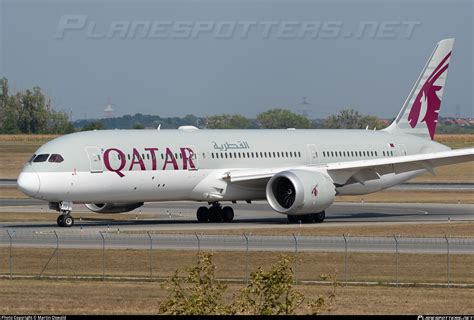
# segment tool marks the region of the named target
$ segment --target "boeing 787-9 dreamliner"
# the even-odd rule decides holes
[[[116,213],[132,211],[147,202],[187,200],[207,203],[197,209],[196,217],[199,222],[231,222],[235,215],[230,205],[222,207],[221,202],[266,200],[275,211],[287,215],[289,222],[322,222],[325,218],[325,210],[332,205],[336,195],[356,195],[372,193],[404,182],[427,172],[434,173],[435,167],[474,160],[474,148],[452,150],[448,147],[433,141],[453,46],[454,39],[444,39],[437,44],[393,123],[384,130],[301,130],[297,129],[269,130],[200,130],[189,125],[175,130],[105,130],[74,133],[57,138],[40,147],[25,166],[18,178],[18,186],[28,196],[49,201],[50,208],[62,213],[57,220],[58,226],[69,227],[75,223],[71,214],[73,203],[84,203],[88,209],[98,213]]]

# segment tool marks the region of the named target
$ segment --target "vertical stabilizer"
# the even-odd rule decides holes
[[[429,138],[433,140],[437,123],[446,80],[454,42],[454,39],[444,39],[439,42],[432,53],[419,77],[407,98],[395,121],[385,130],[391,132],[400,132]]]

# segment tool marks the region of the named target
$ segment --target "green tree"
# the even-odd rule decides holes
[[[231,115],[226,114],[220,115],[212,116],[207,119],[207,127],[211,129],[244,129],[248,128],[250,124],[250,120],[241,115]]]
[[[382,129],[388,126],[382,121],[376,117],[374,116],[364,116],[361,121],[361,124],[362,128],[367,128],[372,129],[376,128],[377,129]]]
[[[217,315],[221,314],[264,315],[289,315],[294,314],[297,308],[301,306],[305,299],[304,295],[293,287],[293,270],[291,266],[294,259],[285,255],[280,256],[279,260],[271,266],[270,271],[265,271],[261,267],[251,274],[251,281],[235,295],[230,303],[226,302],[223,297],[228,287],[218,281],[215,276],[216,268],[212,260],[213,255],[209,252],[198,253],[198,260],[197,264],[187,269],[184,275],[177,269],[171,279],[165,282],[161,287],[169,291],[169,296],[160,303],[159,312],[163,314],[174,315]],[[306,308],[310,314],[317,314],[323,311],[330,311],[335,302],[336,288],[339,286],[335,274],[331,276],[321,275],[322,280],[330,280],[333,289],[327,296],[321,295],[315,300],[308,300]]]
[[[5,114],[7,107],[9,98],[8,93],[8,80],[4,77],[0,79],[0,132],[4,131],[3,130],[4,123],[5,119]]]
[[[67,114],[63,112],[60,112],[50,111],[46,133],[61,134],[65,134],[75,132],[73,124],[70,122]]]
[[[298,128],[311,128],[311,122],[305,117],[301,115],[298,115],[288,110],[284,109],[272,109],[265,112],[259,114],[257,117],[258,123],[259,121],[263,128],[270,129]]]
[[[134,123],[133,127],[131,128],[136,129],[144,129],[145,127],[140,123]]]
[[[21,94],[17,93],[16,95],[8,97],[4,112],[3,129],[1,130],[5,133],[11,134],[20,133],[19,124],[18,126],[19,118],[19,110],[21,110]]]
[[[353,109],[346,109],[341,111],[336,115],[332,115],[328,117],[325,121],[325,128],[338,129],[344,128],[347,129],[360,129],[362,126],[361,119],[362,121],[362,115],[357,111]]]
[[[85,131],[98,130],[104,129],[104,126],[102,122],[100,121],[94,121],[96,122],[91,122],[84,125],[81,129],[81,131]]]
[[[353,109],[346,109],[341,111],[336,115],[332,115],[327,118],[324,123],[325,128],[338,129],[364,129],[367,127],[371,129],[376,128],[381,129],[387,126],[380,120],[374,116],[364,116],[357,111]]]
[[[227,287],[216,280],[215,272],[216,268],[212,261],[212,253],[208,252],[198,253],[198,261],[196,265],[188,269],[186,277],[182,278],[179,269],[175,272],[171,279],[163,284],[162,287],[171,293],[159,306],[159,312],[163,314],[176,315],[212,315],[225,314],[227,307],[223,300],[222,294]]]
[[[251,281],[237,296],[231,308],[231,313],[236,314],[263,315],[291,315],[303,302],[305,298],[302,293],[293,288],[294,279],[293,278],[293,270],[291,266],[293,259],[287,256],[281,256],[279,260],[273,265],[269,271],[264,271],[261,266],[256,271],[251,273]]]

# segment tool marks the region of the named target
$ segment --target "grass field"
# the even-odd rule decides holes
[[[0,179],[16,179],[25,162],[29,159],[36,149],[44,143],[58,136],[50,135],[0,135]],[[473,162],[443,167],[437,169],[437,175],[433,176],[429,174],[417,178],[412,181],[421,182],[470,182],[474,183],[474,165]],[[474,146],[474,135],[465,134],[463,135],[438,135],[434,138],[439,142],[445,144],[453,148],[462,148]]]
[[[10,280],[0,279],[1,313],[26,314],[30,313],[105,314],[157,314],[159,302],[166,296],[158,282],[128,279],[118,281],[80,280],[73,278],[80,275],[102,276],[102,250],[60,249],[59,260],[54,256],[44,274],[52,276],[59,275],[72,277],[72,279],[46,279]],[[336,306],[332,314],[375,314],[396,313],[415,314],[454,313],[473,313],[472,296],[474,289],[447,288],[364,286],[346,286],[338,290]],[[399,259],[399,282],[446,282],[446,256],[426,254],[400,254]],[[394,254],[349,253],[348,270],[349,281],[395,281],[395,258]],[[105,251],[105,268],[106,276],[146,277],[150,275],[150,256],[147,250],[109,250]],[[342,253],[300,253],[296,276],[298,280],[316,280],[319,274],[336,272],[339,282],[344,280],[342,275],[344,257]],[[193,263],[196,258],[196,251],[153,250],[152,257],[153,279],[171,276],[175,269],[181,269]],[[53,249],[37,249],[13,248],[13,274],[18,275],[38,275],[53,253]],[[214,252],[218,278],[245,278],[245,252]],[[474,283],[474,269],[467,267],[474,263],[474,255],[451,255],[451,282]],[[276,254],[271,252],[249,252],[249,270],[254,270],[258,266],[268,266],[276,260]],[[307,297],[316,297],[321,293],[326,293],[330,288],[324,285],[297,285]],[[8,274],[8,250],[4,247],[0,250],[2,274]],[[228,300],[242,285],[230,284],[226,296]],[[305,313],[304,308],[299,308],[298,313]]]
[[[162,250],[154,249],[151,253],[151,267],[150,265],[150,250],[114,249],[106,249],[104,258],[102,249],[60,249],[58,255],[54,255],[54,248],[24,248],[14,247],[12,251],[12,275],[39,276],[44,269],[44,276],[60,276],[73,278],[84,276],[102,277],[104,270],[106,277],[138,277],[147,278],[151,276],[155,279],[170,277],[176,269],[185,267],[195,262],[197,250]],[[405,283],[447,283],[447,254],[413,254],[399,253],[399,281]],[[396,257],[394,253],[362,253],[348,252],[348,281],[396,282]],[[318,281],[321,274],[335,273],[340,281],[345,280],[344,267],[344,252],[298,252],[297,280]],[[213,254],[217,268],[216,275],[221,279],[237,279],[244,280],[246,276],[246,251],[218,251]],[[474,284],[474,269],[469,267],[474,264],[474,255],[450,254],[450,283],[463,283]],[[259,266],[268,266],[274,263],[280,253],[267,251],[250,251],[248,257],[249,271]],[[9,275],[9,249],[4,247],[0,249],[1,264],[0,274]]]
[[[160,301],[166,297],[166,292],[161,289],[158,283],[152,282],[126,281],[77,281],[63,280],[53,281],[31,280],[0,280],[0,295],[2,299],[0,306],[0,313],[5,314],[157,314]],[[374,287],[356,286],[348,286],[338,289],[335,308],[330,314],[474,314],[474,308],[472,301],[473,289],[417,288],[399,288],[378,286]],[[327,286],[321,285],[298,285],[297,289],[304,293],[306,297],[315,298],[320,294],[325,294],[331,289]],[[242,287],[237,285],[230,285],[225,295],[227,299],[231,299],[232,294]],[[305,309],[301,307],[297,313],[306,313]]]

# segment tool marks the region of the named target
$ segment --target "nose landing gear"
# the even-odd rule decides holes
[[[198,208],[196,216],[199,223],[212,222],[216,223],[219,222],[228,222],[226,223],[232,222],[234,217],[234,212],[231,206],[222,207],[218,202],[213,202],[210,208],[203,206]]]
[[[50,208],[61,212],[62,214],[57,218],[57,222],[58,226],[63,227],[72,227],[74,224],[74,219],[71,215],[72,207],[72,202],[64,201],[60,203],[50,203],[49,206]]]
[[[57,217],[57,222],[58,226],[63,227],[72,227],[74,224],[74,219],[70,214],[70,212],[66,212]]]

